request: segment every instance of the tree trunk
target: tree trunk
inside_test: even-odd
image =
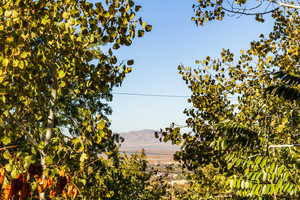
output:
[[[47,127],[45,136],[43,139],[46,147],[47,144],[48,145],[51,138],[53,134],[53,130],[55,127],[55,110],[54,112],[55,103],[57,96],[56,81],[55,72],[55,68],[52,67],[51,70],[51,76],[50,80],[51,82],[50,86],[51,92],[50,107],[47,122]],[[42,178],[44,184],[46,179],[45,171],[47,168],[46,159],[45,161],[47,154],[44,152],[42,152],[41,159],[41,164],[43,169],[43,173]],[[39,193],[39,198],[40,200],[44,200],[46,199],[44,191]]]

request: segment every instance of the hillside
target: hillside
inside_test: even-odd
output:
[[[173,155],[178,149],[179,151],[179,147],[170,143],[167,143],[161,142],[154,136],[155,130],[145,129],[146,130],[133,131],[120,133],[120,136],[124,138],[125,140],[121,145],[120,151],[122,151],[128,153],[140,152],[143,148],[148,158],[157,160],[171,161],[173,159]]]

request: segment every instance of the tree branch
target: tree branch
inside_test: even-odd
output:
[[[4,151],[8,149],[12,149],[17,148],[17,145],[12,145],[10,146],[2,147],[1,146],[0,151]]]
[[[300,6],[295,5],[281,2],[279,1],[274,0],[270,0],[270,2],[274,3],[282,7],[283,7],[289,8],[300,9]]]
[[[251,16],[256,15],[263,15],[271,13],[278,9],[279,7],[273,9],[268,11],[263,12],[249,13],[248,13],[244,11],[231,10],[224,7],[221,8],[226,11],[234,14],[249,15]]]
[[[270,145],[269,148],[280,148],[295,147],[300,147],[300,144],[283,144],[281,145]]]

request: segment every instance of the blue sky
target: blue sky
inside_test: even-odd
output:
[[[268,33],[272,28],[272,22],[262,24],[255,22],[253,17],[243,17],[239,18],[227,17],[225,21],[209,23],[202,27],[197,27],[190,19],[193,14],[192,6],[193,0],[138,0],[138,4],[142,5],[142,10],[139,15],[146,21],[153,26],[152,32],[146,33],[144,37],[136,39],[131,47],[122,47],[117,53],[120,59],[129,59],[133,58],[135,61],[133,72],[129,74],[120,88],[115,88],[114,92],[144,93],[155,94],[184,95],[190,95],[190,92],[178,74],[177,67],[180,63],[187,66],[196,67],[195,60],[205,58],[206,56],[217,57],[222,48],[228,48],[237,53],[242,49],[248,49],[250,41],[257,39],[260,33]],[[135,96],[115,95],[111,104],[114,113],[109,117],[112,123],[112,130],[116,132],[124,132],[133,130],[148,129],[158,129],[167,127],[171,122],[182,125],[186,119],[183,113],[184,108],[190,107],[186,98],[177,98],[155,97]]]

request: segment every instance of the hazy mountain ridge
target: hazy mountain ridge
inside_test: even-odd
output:
[[[155,138],[155,130],[147,129],[143,129],[145,130],[131,131],[127,132],[119,133],[121,137],[122,137],[126,140],[121,144],[121,146],[120,150],[123,151],[134,152],[138,152],[142,150],[143,149],[145,150],[146,154],[174,154],[178,149],[179,151],[179,147],[170,143],[168,143],[160,142],[159,139]]]

